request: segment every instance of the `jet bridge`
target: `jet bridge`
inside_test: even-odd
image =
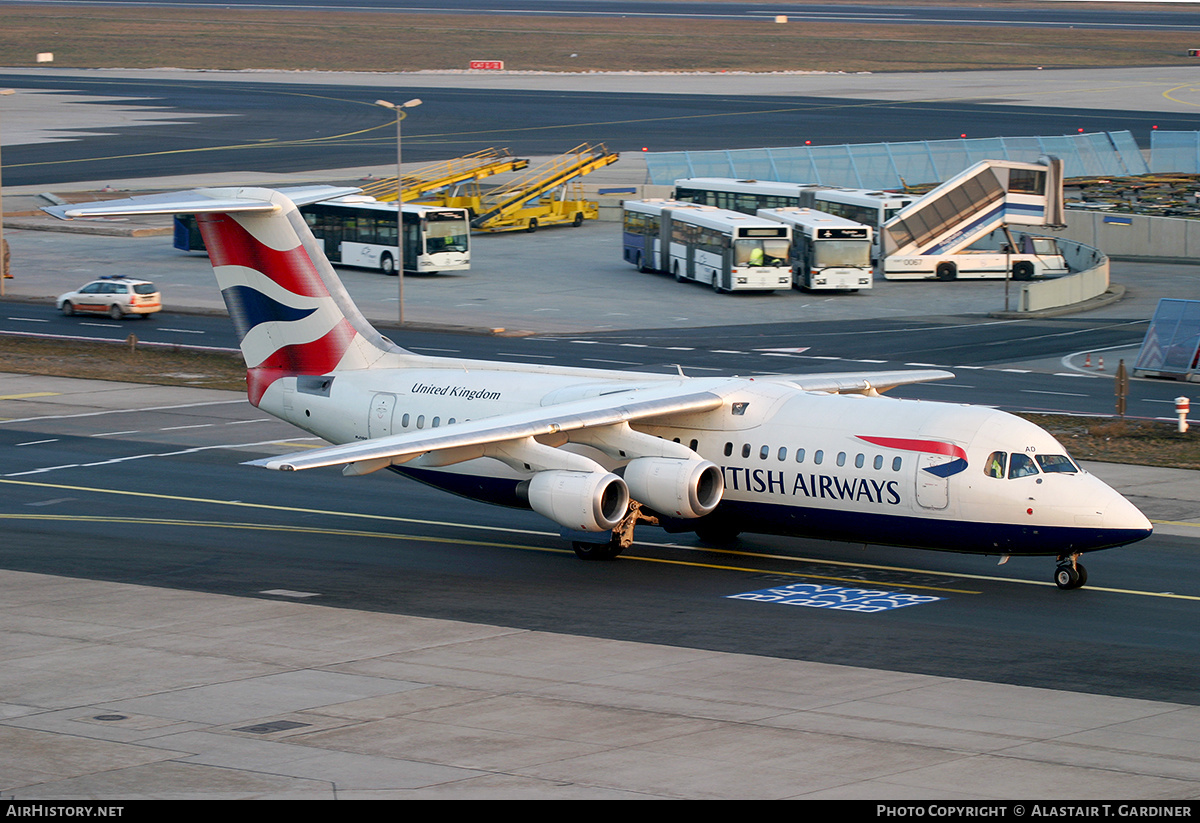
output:
[[[493,232],[521,230],[533,232],[540,226],[562,223],[578,226],[586,219],[595,219],[600,212],[595,202],[583,200],[580,178],[616,161],[620,156],[616,153],[610,153],[603,144],[592,145],[585,143],[536,167],[530,168],[503,186],[484,192],[478,189],[471,195],[439,198],[440,205],[469,208],[473,216],[472,228]]]
[[[522,170],[528,167],[530,161],[514,157],[508,149],[489,148],[468,155],[427,165],[404,175],[402,179],[403,201],[409,203],[444,191],[456,196],[458,187],[498,174]],[[361,187],[364,193],[379,201],[394,202],[396,198],[396,177],[389,177]]]
[[[1014,239],[1007,228],[1012,225],[1065,226],[1063,198],[1063,165],[1060,158],[1043,156],[1038,163],[984,160],[945,182],[905,208],[881,228],[882,266],[886,279],[954,279],[960,277],[1007,277],[1010,271],[1015,280],[1068,273],[1066,265],[1053,239],[1024,236]],[[1002,232],[1003,240],[996,239],[996,231]]]

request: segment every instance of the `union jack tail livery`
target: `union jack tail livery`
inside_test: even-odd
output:
[[[283,376],[326,374],[333,371],[365,369],[385,364],[395,366],[393,356],[408,354],[380,335],[358,311],[298,211],[297,205],[352,194],[358,189],[314,186],[277,191],[258,188],[203,189],[175,194],[136,198],[113,205],[107,214],[195,213],[225,302],[235,326],[247,367],[247,388],[250,401],[257,406],[270,385]],[[67,206],[47,210],[63,218],[83,211]],[[95,204],[86,208],[88,214],[98,214]]]

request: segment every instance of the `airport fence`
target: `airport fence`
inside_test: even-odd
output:
[[[911,142],[700,151],[661,152],[645,153],[650,184],[671,185],[676,179],[694,177],[728,177],[876,189],[895,189],[910,185],[938,183],[985,159],[1036,162],[1041,155],[1054,155],[1064,159],[1066,177],[1125,176],[1150,173],[1149,167],[1129,130],[1075,135],[962,139]],[[1194,147],[1195,163],[1200,163],[1200,140]],[[1186,154],[1181,138],[1176,154]]]
[[[1154,130],[1151,134],[1151,146],[1149,166],[1152,173],[1200,173],[1200,131],[1176,131]]]

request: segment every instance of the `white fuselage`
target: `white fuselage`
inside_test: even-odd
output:
[[[706,519],[740,531],[778,533],[989,554],[1063,554],[1121,545],[1145,536],[1151,527],[1140,512],[1104,483],[1074,466],[1055,439],[1032,423],[993,409],[873,396],[811,393],[769,378],[697,378],[430,358],[410,368],[346,371],[322,378],[286,377],[273,383],[259,407],[336,444],[373,439],[654,386],[676,385],[720,395],[726,402],[713,411],[638,423],[635,430],[680,443],[720,467],[726,485],[722,502]],[[523,505],[517,488],[535,473],[486,456],[447,464],[418,456],[392,467],[433,485],[493,503]],[[613,472],[626,462],[564,435],[539,440],[586,456]],[[1030,474],[995,476],[989,460],[1033,465]],[[1038,455],[1055,470],[1038,470]]]

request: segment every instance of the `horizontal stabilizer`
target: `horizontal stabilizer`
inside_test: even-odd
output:
[[[43,211],[61,219],[166,214],[186,214],[278,211],[284,205],[271,198],[277,191],[251,187],[230,187],[193,190],[82,204],[71,204],[43,207]],[[279,193],[298,206],[358,193],[361,189],[320,185],[278,189]]]

